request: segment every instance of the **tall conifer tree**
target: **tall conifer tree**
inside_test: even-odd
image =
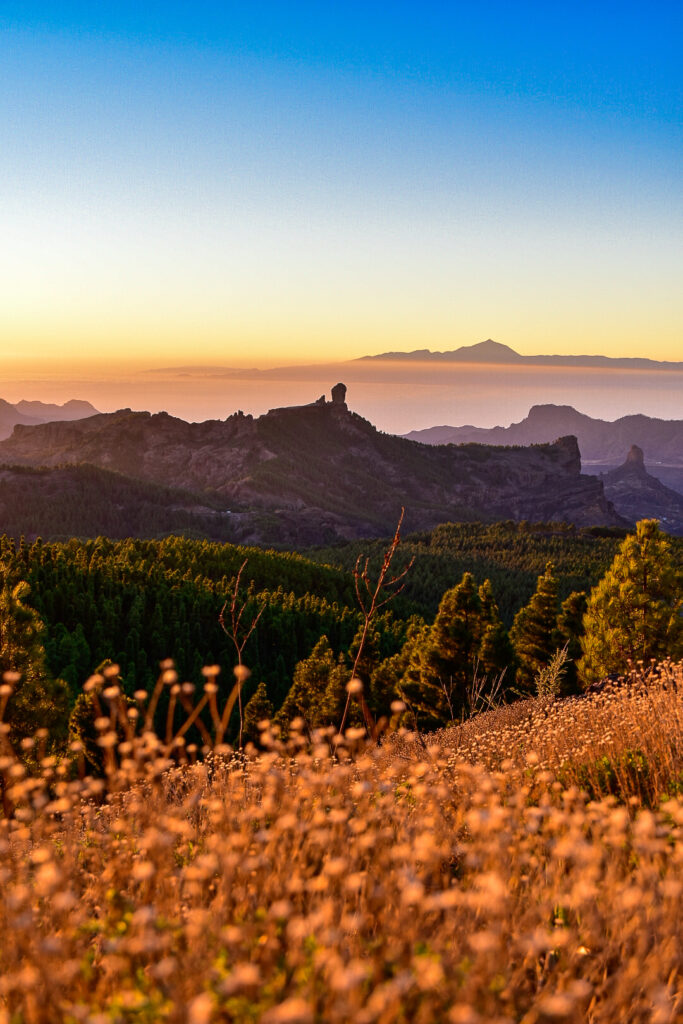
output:
[[[581,678],[587,685],[612,673],[622,673],[639,660],[647,662],[669,656],[678,660],[683,654],[683,570],[673,562],[670,544],[655,520],[642,520],[637,524],[636,532],[625,539],[609,570],[591,593],[584,621],[585,634],[582,640],[583,657],[579,666]]]
[[[10,699],[5,717],[11,727],[11,739],[32,735],[38,728],[47,728],[56,739],[66,733],[68,707],[68,686],[61,680],[52,680],[47,673],[43,641],[46,630],[38,614],[27,602],[31,587],[24,581],[13,583],[9,574],[5,574],[0,585],[0,674],[10,673],[14,691]]]
[[[255,743],[259,740],[260,731],[258,727],[259,722],[272,719],[274,710],[273,705],[269,699],[265,682],[261,681],[258,685],[253,695],[246,704],[244,714],[243,738],[245,742],[250,741]]]
[[[327,636],[321,636],[308,658],[304,659],[297,664],[294,673],[292,685],[282,706],[276,716],[276,720],[285,730],[292,719],[299,717],[303,718],[309,728],[313,728],[333,723],[333,718],[338,709],[334,698],[343,688],[348,680],[348,673],[343,665],[335,657]]]
[[[422,631],[414,643],[413,652],[400,685],[401,695],[427,726],[457,720],[469,711],[470,690],[475,673],[498,674],[510,654],[490,584],[477,588],[472,574],[465,572],[460,583],[444,593],[432,627]]]
[[[526,693],[534,693],[534,683],[537,673],[549,664],[553,655],[558,648],[563,646],[557,627],[559,607],[558,596],[558,582],[555,576],[552,562],[548,562],[544,574],[538,577],[536,590],[529,603],[516,614],[510,634],[517,662],[516,684]]]
[[[502,672],[506,671],[511,680],[511,674],[514,663],[514,651],[508,635],[501,621],[490,581],[486,579],[479,589],[479,595],[481,603],[483,628],[478,652],[479,666],[480,673],[486,675],[491,683]]]
[[[581,642],[584,632],[584,626],[583,621],[587,606],[587,594],[582,591],[574,591],[562,602],[557,624],[562,643],[566,645],[567,661],[565,665],[561,681],[560,694],[565,695],[576,693],[579,688],[578,677],[578,663],[582,654]]]

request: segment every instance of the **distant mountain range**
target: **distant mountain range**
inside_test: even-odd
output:
[[[420,349],[408,352],[388,352],[377,355],[361,357],[358,361],[401,361],[493,364],[497,365],[512,364],[525,366],[590,367],[625,369],[655,369],[683,371],[683,362],[658,361],[646,358],[620,357],[616,358],[599,355],[541,355],[523,356],[509,346],[488,339],[483,342],[449,351],[433,352],[428,349]]]
[[[460,427],[440,426],[410,432],[406,437],[430,445],[469,444],[474,443],[502,445],[537,444],[570,433],[578,439],[583,471],[602,476],[606,495],[619,513],[632,522],[648,516],[660,518],[672,532],[683,532],[683,469],[683,420],[667,421],[640,415],[626,416],[612,422],[591,418],[568,406],[541,405],[532,407],[525,419],[508,427],[480,428],[468,425]],[[631,453],[622,466],[626,452]],[[645,469],[646,463],[652,475]]]
[[[191,424],[168,415],[123,410],[76,421],[16,426],[11,438],[0,442],[0,461],[7,466],[46,466],[63,473],[65,464],[89,464],[157,487],[182,489],[186,497],[175,504],[204,518],[223,514],[233,540],[303,546],[357,537],[385,536],[393,531],[402,505],[406,507],[405,529],[428,529],[443,521],[561,520],[583,526],[624,526],[628,523],[613,510],[598,477],[581,475],[579,450],[574,437],[564,437],[554,443],[504,449],[479,445],[429,447],[404,438],[380,433],[372,424],[349,410],[335,387],[335,401],[274,410],[257,418],[237,413],[225,420]],[[54,476],[53,501],[74,503],[74,480]],[[25,522],[31,521],[30,488],[26,488]],[[117,500],[125,514],[125,487],[120,483]],[[144,501],[161,504],[148,494]]]
[[[76,420],[97,414],[98,410],[87,401],[71,400],[62,405],[22,400],[14,405],[0,398],[0,440],[9,437],[17,424],[24,425],[33,425],[53,421],[69,421]]]
[[[577,437],[584,471],[595,473],[606,471],[620,465],[632,444],[643,449],[645,462],[655,476],[670,487],[683,492],[683,420],[662,420],[642,415],[625,416],[611,422],[590,417],[569,406],[547,404],[533,406],[524,420],[506,427],[481,428],[469,425],[461,426],[438,426],[410,432],[405,437],[428,444],[448,444],[477,443],[503,445],[534,444],[552,440],[557,437],[571,434]]]
[[[199,496],[86,464],[74,464],[51,468],[40,468],[24,466],[0,466],[0,532],[17,538],[23,535],[32,538],[39,536],[46,540],[63,540],[73,537],[83,538],[105,536],[114,539],[133,537],[155,538],[173,533],[199,537],[222,542],[234,539],[235,527],[223,506],[207,496]]]

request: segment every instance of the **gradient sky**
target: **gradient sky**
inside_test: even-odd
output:
[[[260,2],[3,2],[0,9],[0,364],[70,365],[90,361],[147,366],[209,361],[238,366],[349,358],[390,349],[453,348],[492,337],[525,353],[556,352],[683,358],[682,217],[682,4],[673,2],[522,2]]]

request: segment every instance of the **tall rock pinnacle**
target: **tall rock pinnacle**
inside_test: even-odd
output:
[[[338,383],[331,389],[332,403],[336,405],[345,406],[346,404],[346,395],[347,389],[345,384],[341,383]]]
[[[642,448],[635,444],[631,446],[626,458],[626,465],[637,467],[644,467],[644,454]]]

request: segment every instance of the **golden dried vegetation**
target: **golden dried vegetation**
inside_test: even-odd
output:
[[[480,716],[461,727],[424,737],[399,730],[373,746],[357,726],[340,738],[324,730],[310,738],[292,726],[286,744],[264,722],[263,749],[234,753],[220,744],[202,755],[181,737],[161,739],[145,728],[145,708],[124,703],[115,685],[102,681],[102,714],[97,720],[106,773],[100,779],[78,774],[79,749],[66,762],[45,754],[42,735],[15,757],[5,734],[1,761],[5,815],[0,821],[0,1021],[4,1024],[147,1022],[310,1024],[316,1022],[494,1024],[569,1022],[673,1024],[683,1015],[680,930],[683,859],[682,740],[683,667],[664,664],[658,673],[634,673],[625,683],[582,699],[527,702]],[[214,705],[215,683],[209,671],[206,707]],[[178,686],[167,667],[165,684]]]

